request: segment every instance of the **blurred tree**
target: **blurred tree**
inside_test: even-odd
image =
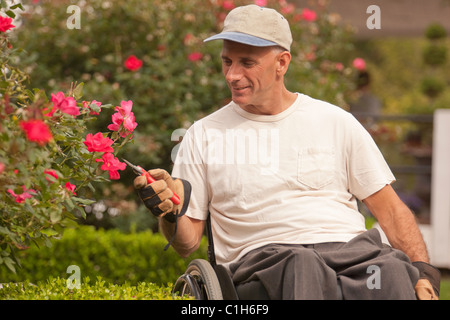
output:
[[[435,98],[441,94],[444,90],[446,85],[445,81],[436,74],[436,69],[442,68],[447,62],[448,49],[444,40],[447,36],[445,28],[441,25],[437,23],[432,23],[425,31],[425,37],[427,38],[428,42],[423,52],[423,59],[426,66],[425,75],[422,81],[421,86],[422,92],[431,99]]]

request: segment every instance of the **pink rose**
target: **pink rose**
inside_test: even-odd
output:
[[[360,58],[356,58],[353,60],[353,64],[354,68],[360,71],[364,71],[366,68],[366,64],[364,60],[365,59]]]
[[[135,55],[131,55],[125,60],[124,65],[127,69],[131,71],[135,71],[139,70],[142,66],[143,64],[142,60],[138,59]]]
[[[42,146],[52,140],[52,135],[47,125],[41,120],[30,120],[28,121],[21,121],[20,126],[25,133],[28,140],[37,143]]]
[[[203,54],[199,52],[195,52],[188,55],[188,60],[189,60],[193,62],[201,60],[203,58]]]
[[[231,0],[225,0],[222,5],[222,7],[226,10],[231,10],[235,8],[235,5],[233,1]]]
[[[76,185],[72,184],[69,182],[68,181],[65,185],[65,188],[74,195],[76,195],[76,193],[74,191],[76,187]]]
[[[0,16],[0,32],[5,32],[15,27],[12,23],[13,19],[9,17],[6,17]]]
[[[108,172],[111,180],[116,180],[120,178],[120,176],[118,172],[118,170],[125,170],[126,166],[126,164],[121,162],[111,153],[104,153],[101,159],[96,159],[97,162],[103,162],[101,169]]]
[[[64,113],[71,115],[76,116],[80,114],[80,112],[75,99],[72,97],[65,97],[64,93],[59,91],[56,95],[52,93],[51,96],[51,100],[53,103],[53,108],[49,114],[46,115],[48,116],[52,116],[55,111],[59,110]]]
[[[111,146],[114,142],[113,140],[107,137],[103,137],[103,133],[99,132],[94,135],[93,136],[90,132],[86,137],[86,139],[83,143],[87,146],[89,152],[112,152],[114,151],[112,147]]]
[[[32,198],[32,196],[36,194],[36,191],[32,189],[28,189],[28,191],[24,185],[22,186],[23,192],[24,193],[17,195],[12,189],[8,189],[7,192],[11,194],[15,199],[16,202],[18,203],[22,203],[27,199]]]
[[[54,179],[58,179],[59,178],[57,174],[54,170],[50,169],[48,169],[44,170],[44,172],[45,174],[50,176],[54,178]],[[46,180],[52,183],[53,183],[53,181],[47,177],[46,176]]]
[[[316,20],[317,19],[317,15],[315,11],[304,8],[302,11],[301,18],[306,21],[312,22]]]
[[[121,101],[121,107],[115,106],[116,113],[112,117],[113,124],[108,125],[108,129],[115,131],[119,131],[122,124],[126,131],[121,134],[122,138],[132,133],[137,126],[138,125],[135,121],[135,117],[133,112],[131,112],[132,108],[132,101],[131,100],[127,101]]]

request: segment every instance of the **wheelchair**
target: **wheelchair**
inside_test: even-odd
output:
[[[173,286],[172,290],[172,294],[181,296],[186,295],[192,296],[196,300],[269,300],[269,297],[264,287],[260,281],[252,281],[235,286],[228,270],[222,265],[216,263],[212,233],[210,214],[206,221],[206,231],[208,242],[208,261],[203,259],[196,259],[192,260],[186,269],[185,273],[179,277]],[[342,290],[338,282],[337,294],[338,300],[343,300]]]
[[[196,259],[192,260],[186,269],[185,273],[179,277],[173,286],[172,290],[172,294],[181,296],[186,295],[190,295],[196,300],[268,300],[269,298],[262,284],[258,281],[249,282],[235,287],[228,270],[222,265],[216,263],[212,233],[210,216],[209,214],[206,223],[206,231],[208,242],[208,260],[200,259]]]

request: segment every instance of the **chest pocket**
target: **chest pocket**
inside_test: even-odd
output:
[[[298,181],[312,189],[320,189],[333,182],[335,178],[335,153],[334,148],[328,147],[308,147],[300,150],[298,156]]]

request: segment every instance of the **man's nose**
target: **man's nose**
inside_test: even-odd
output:
[[[225,77],[228,83],[229,82],[234,82],[240,80],[242,77],[242,68],[235,64],[232,64],[226,71]]]

